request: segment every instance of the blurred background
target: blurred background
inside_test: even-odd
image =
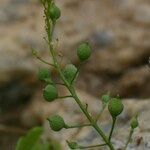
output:
[[[148,134],[150,130],[150,70],[148,67],[148,61],[150,54],[150,0],[60,0],[56,0],[57,4],[60,8],[62,12],[61,20],[59,20],[54,33],[55,38],[59,38],[58,49],[63,56],[62,64],[71,63],[78,65],[79,62],[76,55],[76,47],[83,41],[89,41],[92,47],[92,56],[82,69],[78,78],[76,86],[78,93],[82,99],[89,103],[90,110],[95,116],[98,112],[100,107],[100,96],[108,92],[113,96],[120,95],[126,104],[127,109],[121,118],[123,124],[119,123],[123,132],[126,127],[125,123],[130,119],[133,113],[139,111],[142,117],[140,117],[141,125],[136,137],[142,137],[144,142],[150,141],[150,135]],[[52,61],[48,54],[47,46],[43,38],[45,35],[44,27],[43,10],[39,0],[0,0],[0,150],[13,150],[19,137],[25,133],[30,128],[39,125],[45,126],[45,137],[52,137],[62,142],[62,150],[67,150],[64,139],[80,137],[79,139],[84,143],[96,139],[95,134],[87,129],[84,129],[79,132],[75,130],[66,134],[62,131],[61,135],[51,132],[45,120],[50,115],[54,113],[62,114],[66,120],[74,122],[81,122],[83,117],[77,107],[71,100],[51,103],[45,102],[42,96],[43,84],[37,80],[37,72],[40,67],[46,67],[33,57],[31,53],[31,48],[37,49],[41,57],[48,61]],[[107,115],[102,119],[105,124],[105,131],[111,126],[106,122],[111,119]],[[116,132],[116,141],[122,142],[122,139],[117,138],[127,133],[121,132]],[[53,76],[57,81],[57,74],[50,67]],[[62,87],[58,87],[63,95],[66,91]]]

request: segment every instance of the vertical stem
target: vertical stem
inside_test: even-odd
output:
[[[128,145],[129,144],[133,134],[134,130],[134,129],[131,128],[128,139],[125,146],[124,150],[126,150]]]
[[[99,134],[108,146],[110,150],[115,150],[112,144],[108,139],[101,129],[100,128],[95,121],[88,112],[86,108],[83,105],[77,95],[73,87],[68,82],[65,78],[63,74],[60,66],[55,55],[55,54],[52,43],[52,38],[53,31],[55,24],[56,23],[52,23],[52,30],[49,32],[51,32],[50,35],[51,36],[49,39],[48,37],[49,43],[49,49],[52,56],[52,58],[54,62],[55,67],[57,70],[62,80],[70,92],[72,96],[78,105],[89,121],[93,127]]]
[[[109,141],[111,141],[111,139],[115,125],[116,121],[116,117],[112,119],[114,120],[113,121],[111,129],[109,136]]]

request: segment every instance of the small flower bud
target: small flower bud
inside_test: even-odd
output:
[[[54,4],[52,4],[52,6],[50,8],[50,17],[52,21],[55,21],[60,18],[61,14],[61,12],[59,8]]]
[[[38,76],[39,80],[44,81],[50,78],[50,71],[48,69],[44,68],[40,68],[38,74]]]
[[[122,113],[122,112],[124,108],[124,107],[120,99],[116,98],[112,98],[112,101],[111,99],[108,105],[108,109],[112,117],[115,118]]]
[[[37,56],[38,54],[38,52],[36,50],[32,49],[32,54],[33,56]]]
[[[70,149],[78,149],[79,147],[77,143],[75,142],[71,142],[67,141],[67,143]]]
[[[87,60],[91,55],[91,49],[88,43],[83,43],[82,45],[81,43],[77,49],[77,54],[80,60],[83,61]]]
[[[46,86],[43,93],[43,97],[44,97],[46,101],[51,102],[55,100],[58,96],[58,92],[55,86],[51,84],[50,84]]]
[[[139,124],[138,125],[138,121],[137,117],[133,117],[131,120],[130,125],[132,129],[133,129],[137,128]]]
[[[110,100],[110,96],[108,95],[103,95],[102,98],[102,102],[103,104],[107,104]]]
[[[59,131],[65,127],[65,123],[62,117],[58,115],[55,115],[53,116],[48,119],[49,123],[50,126],[53,131]]]
[[[66,65],[63,71],[63,73],[67,81],[71,84],[71,83],[75,76],[77,71],[77,69],[74,65],[70,64]]]

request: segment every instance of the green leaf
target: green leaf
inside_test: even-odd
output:
[[[20,138],[18,142],[15,150],[35,150],[34,148],[36,144],[37,144],[39,140],[41,135],[42,135],[43,129],[40,127],[36,127],[32,129],[27,133],[27,135],[21,138]]]

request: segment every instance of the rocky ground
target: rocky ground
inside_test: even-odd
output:
[[[119,124],[121,128],[115,135],[115,140],[122,146],[124,140],[119,136],[127,137],[127,126],[120,123],[127,122],[135,111],[140,111],[140,128],[135,135],[135,139],[143,137],[142,143],[139,148],[132,144],[130,149],[146,150],[150,148],[149,125],[150,117],[149,119],[150,77],[150,70],[147,65],[150,54],[150,0],[91,0],[56,0],[62,11],[62,16],[56,27],[54,36],[59,38],[58,50],[64,55],[63,64],[71,62],[77,65],[79,64],[76,54],[76,48],[81,41],[89,41],[93,49],[92,56],[82,69],[77,82],[77,90],[82,97],[88,101],[94,115],[98,114],[99,100],[96,101],[100,95],[109,91],[113,95],[119,94],[125,101],[127,110],[120,119]],[[14,144],[18,136],[24,133],[24,129],[37,125],[42,124],[46,127],[45,118],[60,109],[60,114],[64,115],[67,120],[74,117],[74,120],[81,121],[80,113],[69,100],[61,103],[47,104],[41,96],[41,84],[37,81],[36,72],[41,65],[31,54],[31,47],[37,49],[42,57],[51,61],[47,52],[47,47],[42,38],[45,36],[42,8],[38,0],[1,0],[0,5],[0,110],[1,108],[0,130],[2,133],[0,137],[0,147],[7,150],[13,149]],[[86,144],[89,141],[94,142],[98,140],[93,131],[85,129],[80,132],[74,131],[74,133],[63,134],[52,134],[54,137],[62,139],[72,137],[79,137],[79,141]],[[109,123],[106,121],[107,115],[103,119],[104,125],[108,132]],[[4,128],[10,129],[12,136],[10,133],[4,134]],[[12,141],[11,145],[7,146],[7,141]],[[11,129],[15,127],[16,134]],[[73,112],[67,116],[69,111]],[[65,149],[64,141],[62,140]]]

